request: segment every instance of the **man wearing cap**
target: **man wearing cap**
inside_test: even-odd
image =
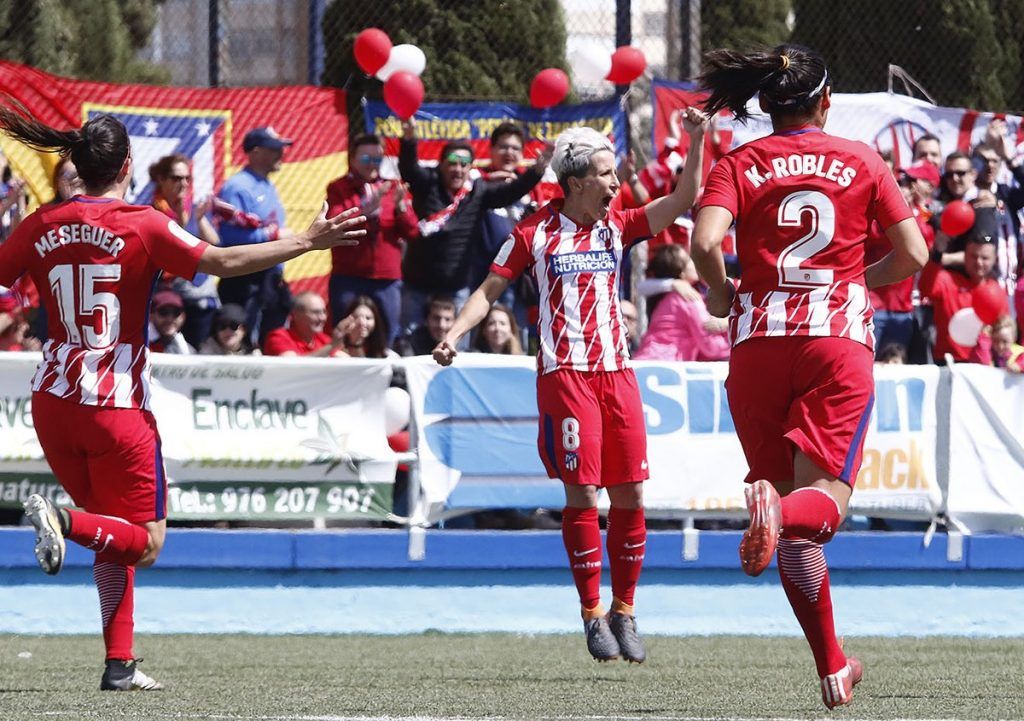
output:
[[[292,235],[285,223],[285,212],[275,187],[269,178],[270,173],[280,170],[284,149],[294,141],[282,137],[271,127],[259,127],[247,132],[242,143],[248,162],[243,169],[226,181],[219,194],[219,199],[236,212],[220,226],[221,245],[226,246],[244,245],[272,241]],[[283,279],[283,266],[278,266],[262,272],[220,280],[218,288],[221,302],[241,305],[246,310],[247,326],[255,345],[264,338],[268,332],[283,325],[290,307],[291,295]]]
[[[414,209],[419,220],[419,236],[409,244],[402,264],[403,278],[403,297],[402,326],[407,332],[421,322],[428,297],[432,295],[450,295],[461,306],[469,296],[471,267],[477,241],[476,234],[482,215],[487,209],[506,207],[526,195],[541,179],[550,159],[550,150],[541,154],[532,167],[508,182],[472,180],[473,148],[468,141],[450,141],[442,147],[440,160],[436,168],[423,167],[418,163],[416,125],[410,120],[403,124],[404,134],[400,144],[399,169],[403,180],[409,185]]]
[[[172,290],[161,290],[154,294],[150,306],[149,348],[151,352],[160,352],[186,355],[195,354],[195,349],[189,345],[180,331],[185,321],[185,311],[182,297]]]

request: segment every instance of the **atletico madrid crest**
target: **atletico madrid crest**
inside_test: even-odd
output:
[[[565,456],[565,466],[567,470],[572,471],[576,470],[578,466],[579,462],[577,454],[574,452],[567,452]]]

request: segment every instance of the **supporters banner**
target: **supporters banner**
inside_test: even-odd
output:
[[[974,532],[1011,532],[1024,535],[1024,377],[998,369],[969,364],[957,364],[951,368],[952,384],[949,467],[950,483],[948,502],[949,515]]]
[[[193,160],[193,198],[200,201],[218,190],[225,180],[244,166],[246,158],[242,145],[244,134],[253,127],[270,126],[295,143],[285,150],[283,169],[272,176],[285,208],[288,228],[304,230],[321,207],[328,182],[346,172],[347,122],[344,91],[307,86],[215,89],[118,84],[75,80],[49,74],[24,65],[0,61],[0,91],[15,99],[39,119],[61,129],[76,127],[99,113],[112,113],[126,124],[130,135],[135,168],[129,202],[149,203],[154,189],[147,172],[150,165],[164,155],[178,152]],[[2,136],[0,146],[8,156],[15,173],[26,179],[35,204],[49,201],[54,197],[52,173],[57,160],[56,155],[36,153]],[[330,265],[330,253],[324,250],[290,262],[286,269],[286,278],[299,284],[298,290],[314,285],[325,292]]]
[[[387,362],[367,360],[232,358],[154,354],[152,408],[157,418],[169,482],[168,507],[171,516],[178,519],[329,518],[384,518],[391,510],[396,460],[386,441],[384,396],[393,371]],[[39,356],[31,353],[0,353],[0,506],[16,507],[32,492],[42,492],[64,502],[46,465],[32,425],[30,384]]]
[[[431,515],[440,516],[446,508],[501,507],[505,506],[561,508],[564,500],[560,482],[548,480],[538,455],[535,361],[530,358],[461,354],[453,367],[444,370],[426,358],[407,361],[407,377],[419,434],[418,446],[423,490]],[[748,470],[733,425],[724,388],[728,368],[726,363],[663,363],[634,362],[645,411],[651,479],[645,485],[645,506],[663,514],[683,513],[711,517],[744,513],[742,480]],[[874,410],[865,443],[864,459],[852,505],[853,512],[884,517],[930,519],[941,509],[942,494],[936,481],[935,450],[937,421],[935,399],[939,376],[938,367],[904,367],[899,369],[877,368]]]
[[[558,134],[568,127],[589,126],[608,136],[612,141],[618,153],[624,153],[627,147],[627,118],[617,99],[603,102],[558,106],[546,109],[537,109],[529,106],[479,102],[473,103],[424,103],[415,116],[418,138],[418,153],[421,160],[433,164],[438,160],[442,146],[451,140],[465,140],[472,144],[477,163],[485,168],[489,158],[490,135],[501,122],[517,122],[525,130],[524,159],[530,163],[540,153],[547,142],[553,143]],[[366,100],[365,105],[365,131],[382,137],[389,162],[381,172],[398,178],[397,159],[403,123],[382,101]],[[545,196],[552,195],[557,182],[550,169],[542,182],[552,186]]]
[[[943,156],[957,150],[966,152],[983,139],[987,125],[995,117],[1006,119],[1009,135],[1015,139],[1020,153],[1024,137],[1020,116],[937,106],[908,96],[886,93],[844,94],[832,94],[832,106],[825,130],[831,134],[864,142],[876,150],[891,152],[896,167],[905,167],[911,163],[913,141],[928,132],[939,138]],[[690,84],[656,79],[652,85],[653,125],[652,131],[654,147],[660,149],[671,135],[670,119],[673,111],[700,102],[704,97]],[[716,121],[724,147],[734,147],[772,132],[770,118],[762,113],[755,98],[747,105],[752,117],[744,124],[734,122],[730,113],[722,113]]]

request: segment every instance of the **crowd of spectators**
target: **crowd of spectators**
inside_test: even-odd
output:
[[[421,159],[415,121],[404,123],[396,177],[384,177],[385,155],[382,139],[366,133],[350,142],[347,172],[325,188],[329,215],[357,205],[367,218],[367,236],[360,244],[334,248],[327,297],[304,291],[293,298],[281,268],[224,281],[202,274],[192,279],[162,278],[150,306],[152,351],[212,355],[279,355],[382,358],[429,354],[451,326],[468,293],[480,282],[514,224],[559,192],[556,185],[543,181],[549,153],[528,159],[523,128],[504,122],[491,133],[488,158],[476,159],[471,143],[448,141],[435,163]],[[992,120],[982,141],[968,151],[942,148],[938,137],[923,134],[914,144],[912,161],[893,170],[931,250],[930,262],[916,278],[872,291],[877,361],[881,363],[982,363],[1021,372],[1020,310],[1024,300],[1020,212],[1024,206],[1024,165],[1002,119]],[[640,251],[647,277],[622,284],[623,314],[633,356],[639,359],[704,361],[725,360],[729,354],[727,324],[706,312],[701,283],[687,254],[692,218],[684,216]],[[150,167],[153,206],[208,243],[230,245],[266,242],[291,235],[273,179],[293,141],[261,126],[244,135],[245,167],[227,180],[214,198],[194,198],[190,160],[178,154],[164,156]],[[525,281],[508,289],[464,349],[475,352],[523,355],[535,349],[536,291]],[[619,168],[622,191],[615,203],[635,207],[669,191],[684,160],[677,122],[670,122],[670,136],[651,162],[639,169],[633,152],[623,158]],[[45,339],[45,309],[32,307],[37,296],[29,285],[0,293],[0,350],[37,349]],[[969,347],[957,344],[948,325],[957,312],[972,305],[972,290],[983,284],[997,284],[1006,299],[1004,311]],[[0,153],[0,242],[27,211],[25,186]],[[973,228],[953,238],[942,232],[943,209],[955,199],[969,203],[976,213]],[[53,171],[54,204],[82,191],[73,163],[64,158]],[[876,227],[865,242],[868,263],[889,252],[883,229]],[[728,150],[712,128],[710,162]]]

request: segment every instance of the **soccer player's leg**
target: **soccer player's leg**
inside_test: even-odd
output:
[[[562,513],[562,533],[571,572],[579,595],[588,649],[595,659],[604,661],[619,657],[619,650],[608,626],[600,596],[602,554],[597,499],[601,470],[601,441],[600,412],[592,390],[582,374],[567,369],[539,376],[537,381],[539,420],[538,448],[549,477],[563,482],[567,501]]]
[[[646,542],[646,528],[642,487],[649,474],[646,450],[646,430],[639,390],[633,370],[600,374],[603,423],[602,465],[604,485],[609,495],[610,505],[607,522],[607,550],[611,569],[613,600],[608,618],[611,629],[617,640],[623,659],[640,664],[646,659],[646,650],[638,631],[635,616],[635,595],[645,556]]]
[[[781,527],[780,494],[791,490],[793,477],[792,444],[785,438],[786,422],[792,400],[789,378],[790,356],[794,348],[804,340],[754,338],[733,348],[726,388],[734,424],[750,470],[744,480],[749,484],[745,493],[750,520],[739,547],[741,566],[748,575],[757,576],[767,568],[775,553]]]
[[[809,379],[792,408],[786,437],[798,448],[794,454],[794,491],[781,500],[782,531],[778,547],[779,574],[788,598],[812,650],[826,707],[832,708],[851,702],[854,685],[860,681],[864,669],[855,657],[847,657],[836,637],[828,571],[822,545],[830,540],[844,519],[860,465],[864,438],[873,402],[873,365],[870,350],[849,340],[826,338],[807,345],[794,366],[795,374]]]

